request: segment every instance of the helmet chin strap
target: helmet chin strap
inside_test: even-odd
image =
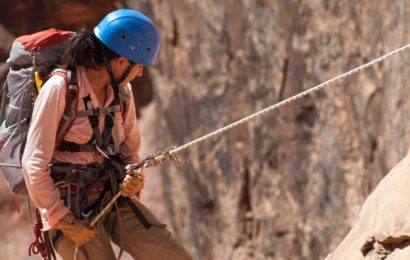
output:
[[[114,87],[118,87],[122,81],[124,81],[127,77],[136,64],[130,61],[129,60],[130,64],[124,72],[120,79],[118,80],[115,79],[111,66],[106,57],[103,51],[103,49],[101,45],[100,44],[100,48],[104,64],[105,67],[109,75],[111,81],[111,85]]]
[[[131,71],[135,66],[137,64],[130,62],[130,64],[124,72],[120,79],[118,80],[115,79],[112,69],[105,56],[104,57],[104,64],[107,70],[110,77],[111,83],[112,86],[115,87],[119,86],[121,82],[123,82],[128,76]]]

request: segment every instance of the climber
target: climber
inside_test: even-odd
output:
[[[134,10],[122,9],[110,13],[90,32],[84,30],[76,33],[65,57],[66,71],[73,73],[74,83],[68,83],[65,77],[55,74],[43,86],[35,103],[26,145],[22,160],[25,181],[31,198],[41,214],[44,230],[48,230],[55,250],[64,259],[73,259],[75,248],[79,248],[78,259],[116,259],[109,240],[119,246],[136,259],[192,259],[167,228],[139,201],[138,196],[144,184],[144,176],[142,172],[125,171],[125,165],[140,162],[139,150],[140,139],[132,91],[129,82],[134,78],[142,75],[143,67],[153,64],[159,48],[159,35],[152,21],[144,15]],[[72,84],[77,90],[76,116],[61,142],[56,143],[56,134],[65,106],[66,84]],[[122,196],[110,212],[92,228],[88,227],[91,219],[118,190]]]

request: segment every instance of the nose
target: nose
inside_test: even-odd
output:
[[[138,76],[141,77],[143,73],[143,66],[141,66],[139,67]]]
[[[136,75],[137,77],[141,77],[143,73],[143,66],[138,64],[135,66],[137,66],[137,70]]]

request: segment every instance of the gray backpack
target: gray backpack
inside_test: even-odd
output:
[[[52,75],[57,74],[63,76],[66,80],[67,93],[66,98],[66,105],[63,118],[60,122],[57,137],[57,143],[60,142],[71,124],[75,115],[76,101],[78,92],[75,83],[75,78],[72,72],[63,69],[55,70],[58,63],[69,46],[74,33],[55,29],[50,29],[33,34],[21,36],[14,40],[7,63],[11,66],[3,87],[0,112],[0,171],[11,191],[15,193],[25,193],[25,184],[22,169],[21,160],[30,123],[34,103],[43,83]]]

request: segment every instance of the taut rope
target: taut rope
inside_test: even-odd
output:
[[[279,108],[285,105],[303,97],[307,95],[317,91],[336,82],[336,81],[344,79],[353,75],[397,54],[406,50],[410,48],[410,44],[409,44],[386,54],[380,57],[333,78],[319,84],[311,88],[291,97],[277,103],[253,114],[239,120],[217,130],[194,140],[187,143],[181,146],[170,151],[171,154],[180,152],[187,149],[192,146],[205,141],[218,135],[220,135],[229,130],[237,126],[247,122],[256,118],[264,114]]]
[[[214,137],[222,134],[231,129],[256,118],[262,115],[279,108],[287,104],[297,100],[307,95],[317,91],[338,81],[349,77],[378,63],[410,48],[410,44],[406,45],[388,53],[367,63],[346,72],[340,75],[319,84],[311,88],[300,93],[250,115],[203,136],[176,148],[173,148],[149,157],[139,164],[131,164],[127,166],[127,169],[133,169],[139,172],[144,168],[155,166],[159,164],[162,164],[167,161],[173,161],[180,162],[178,154],[192,146],[198,144]],[[99,214],[95,218],[91,223],[91,227],[108,211],[121,194],[117,193]]]

